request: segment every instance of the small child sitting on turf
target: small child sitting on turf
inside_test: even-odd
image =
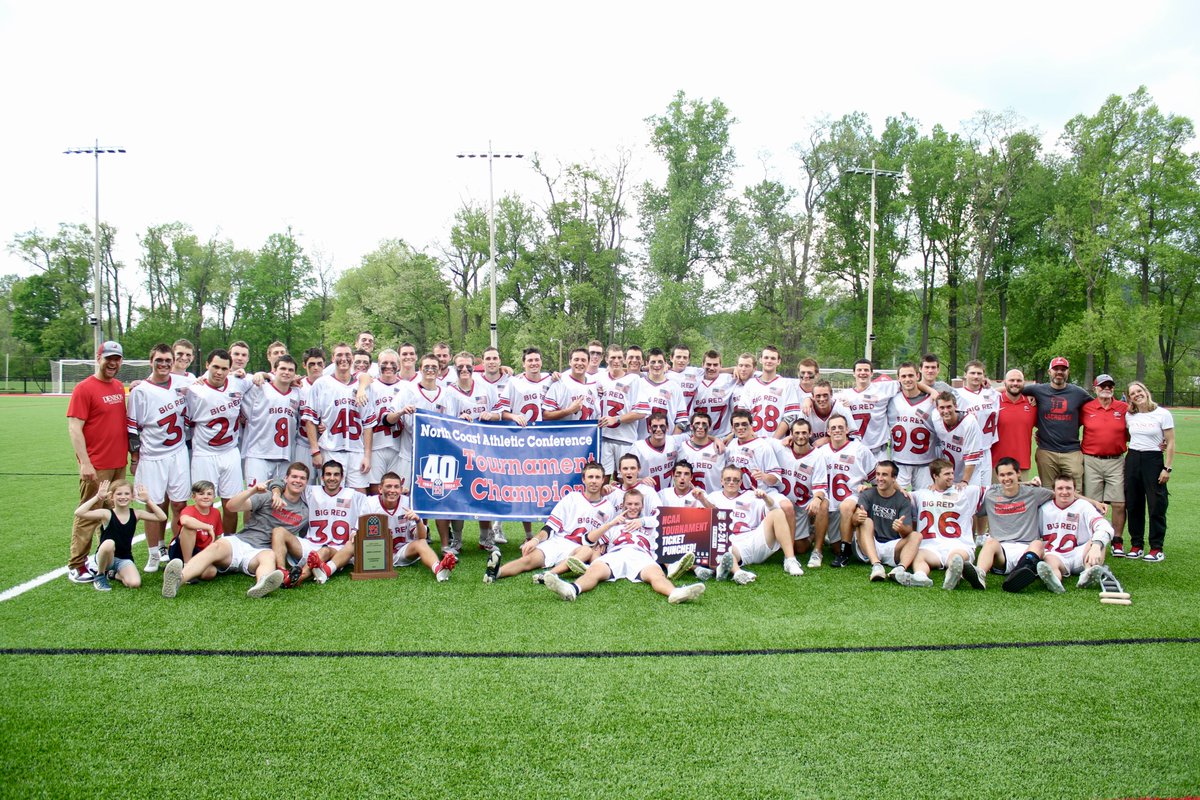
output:
[[[114,577],[129,588],[138,588],[141,584],[139,572],[132,558],[132,543],[138,519],[165,522],[168,517],[149,496],[145,486],[137,486],[138,499],[146,505],[147,510],[133,509],[130,506],[134,496],[134,488],[126,479],[113,482],[101,481],[96,495],[82,503],[74,512],[77,518],[101,522],[100,543],[94,555],[89,558],[89,567],[95,574],[93,588],[99,591],[111,591],[110,577]],[[92,506],[102,497],[113,504],[113,508],[92,510]]]
[[[186,564],[197,553],[202,551],[223,534],[223,529],[221,512],[214,508],[215,486],[211,481],[202,480],[194,483],[191,488],[193,505],[186,506],[179,514],[180,531],[169,547],[169,559],[179,559]],[[210,580],[216,577],[217,571],[215,567],[209,567],[199,577],[204,580]]]

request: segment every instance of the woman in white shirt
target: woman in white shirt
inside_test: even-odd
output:
[[[1168,502],[1168,484],[1174,458],[1175,442],[1173,417],[1168,410],[1157,405],[1145,385],[1134,381],[1127,389],[1129,408],[1125,418],[1129,437],[1129,448],[1125,464],[1125,494],[1128,528],[1132,545],[1125,557],[1155,562],[1162,561]],[[1147,511],[1149,516],[1149,549],[1143,554],[1144,539]]]

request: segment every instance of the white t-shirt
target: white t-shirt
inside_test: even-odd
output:
[[[1132,413],[1132,406],[1126,414],[1125,419],[1130,438],[1129,443],[1129,449],[1144,452],[1160,450],[1165,438],[1164,431],[1175,427],[1172,414],[1165,408],[1159,405],[1151,412]]]

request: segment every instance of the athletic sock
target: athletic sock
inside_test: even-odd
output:
[[[578,586],[575,582],[572,582],[569,584],[574,591],[576,597],[578,597],[581,592],[580,588]]]

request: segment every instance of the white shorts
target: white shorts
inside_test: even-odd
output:
[[[808,505],[796,508],[795,515],[796,522],[794,536],[795,541],[809,538],[812,534],[813,525],[811,516],[809,515],[808,508],[815,500],[810,500]]]
[[[632,582],[640,582],[640,573],[648,567],[658,565],[653,556],[636,547],[625,547],[617,551],[606,554],[598,559],[608,566],[612,573],[608,581],[615,581],[621,579],[626,579]]]
[[[344,485],[349,488],[356,489],[365,489],[368,485],[368,475],[362,472],[361,468],[364,453],[360,452],[348,451],[328,451],[322,448],[323,464],[331,460],[337,460],[343,467]]]
[[[741,564],[758,564],[764,562],[780,549],[780,545],[777,540],[773,546],[767,544],[764,525],[761,525],[753,530],[731,536],[729,542],[730,549],[736,547],[741,557]]]
[[[228,499],[241,492],[244,488],[241,459],[239,451],[233,447],[214,455],[203,455],[193,452],[191,464],[191,480],[196,481],[206,480],[213,483],[216,488],[218,497]]]
[[[897,566],[898,563],[895,558],[895,552],[897,547],[902,543],[903,539],[895,539],[887,541],[874,540],[874,544],[878,558],[883,563],[888,566]],[[855,537],[854,545],[855,553],[859,560],[865,563],[870,563],[866,555],[860,548],[857,537]]]
[[[1057,557],[1062,563],[1064,571],[1070,575],[1078,575],[1082,573],[1085,567],[1084,561],[1085,557],[1085,553],[1091,540],[1067,553],[1048,552],[1044,555],[1047,559],[1051,556]]]
[[[408,542],[393,550],[393,567],[406,567],[421,563],[420,556],[409,557],[405,555],[408,549],[414,542]]]
[[[190,466],[187,449],[181,446],[174,452],[154,459],[140,458],[136,474],[136,482],[142,484],[146,487],[150,497],[157,502],[162,502],[164,498],[177,502],[185,502],[190,498],[191,488]]]
[[[993,564],[992,572],[998,574],[1008,574],[1012,572],[1031,544],[1031,542],[998,542],[1004,555],[1005,562],[1003,567]]]
[[[287,468],[290,462],[279,459],[263,459],[251,457],[247,457],[244,461],[243,469],[247,487],[255,486],[261,484],[266,484],[275,479],[283,480],[286,476]]]
[[[902,488],[911,490],[916,489],[928,489],[932,484],[932,477],[930,473],[928,464],[906,464],[898,463],[897,485]]]
[[[409,477],[401,471],[401,456],[399,447],[389,447],[372,453],[372,461],[368,479],[369,483],[373,485],[381,483],[383,475],[389,472],[393,472],[400,476],[403,482],[407,483]]]
[[[219,571],[223,573],[240,572],[255,578],[255,573],[250,567],[250,563],[260,554],[265,554],[272,559],[274,564],[274,557],[270,549],[260,549],[252,546],[236,535],[221,537],[230,544],[231,552],[230,565]]]
[[[974,563],[973,541],[969,536],[955,541],[941,538],[936,538],[922,541],[918,552],[934,556],[939,560],[939,569],[947,566],[950,553],[955,550],[960,550],[968,554],[966,560],[970,563]]]
[[[607,439],[602,439],[601,448],[601,463],[605,471],[606,476],[616,474],[620,457],[626,453],[631,451],[633,447],[633,443],[627,442],[623,442]]]
[[[551,536],[537,545],[537,549],[542,551],[545,561],[545,568],[552,568],[566,559],[578,548],[582,545],[571,540],[564,536]]]

